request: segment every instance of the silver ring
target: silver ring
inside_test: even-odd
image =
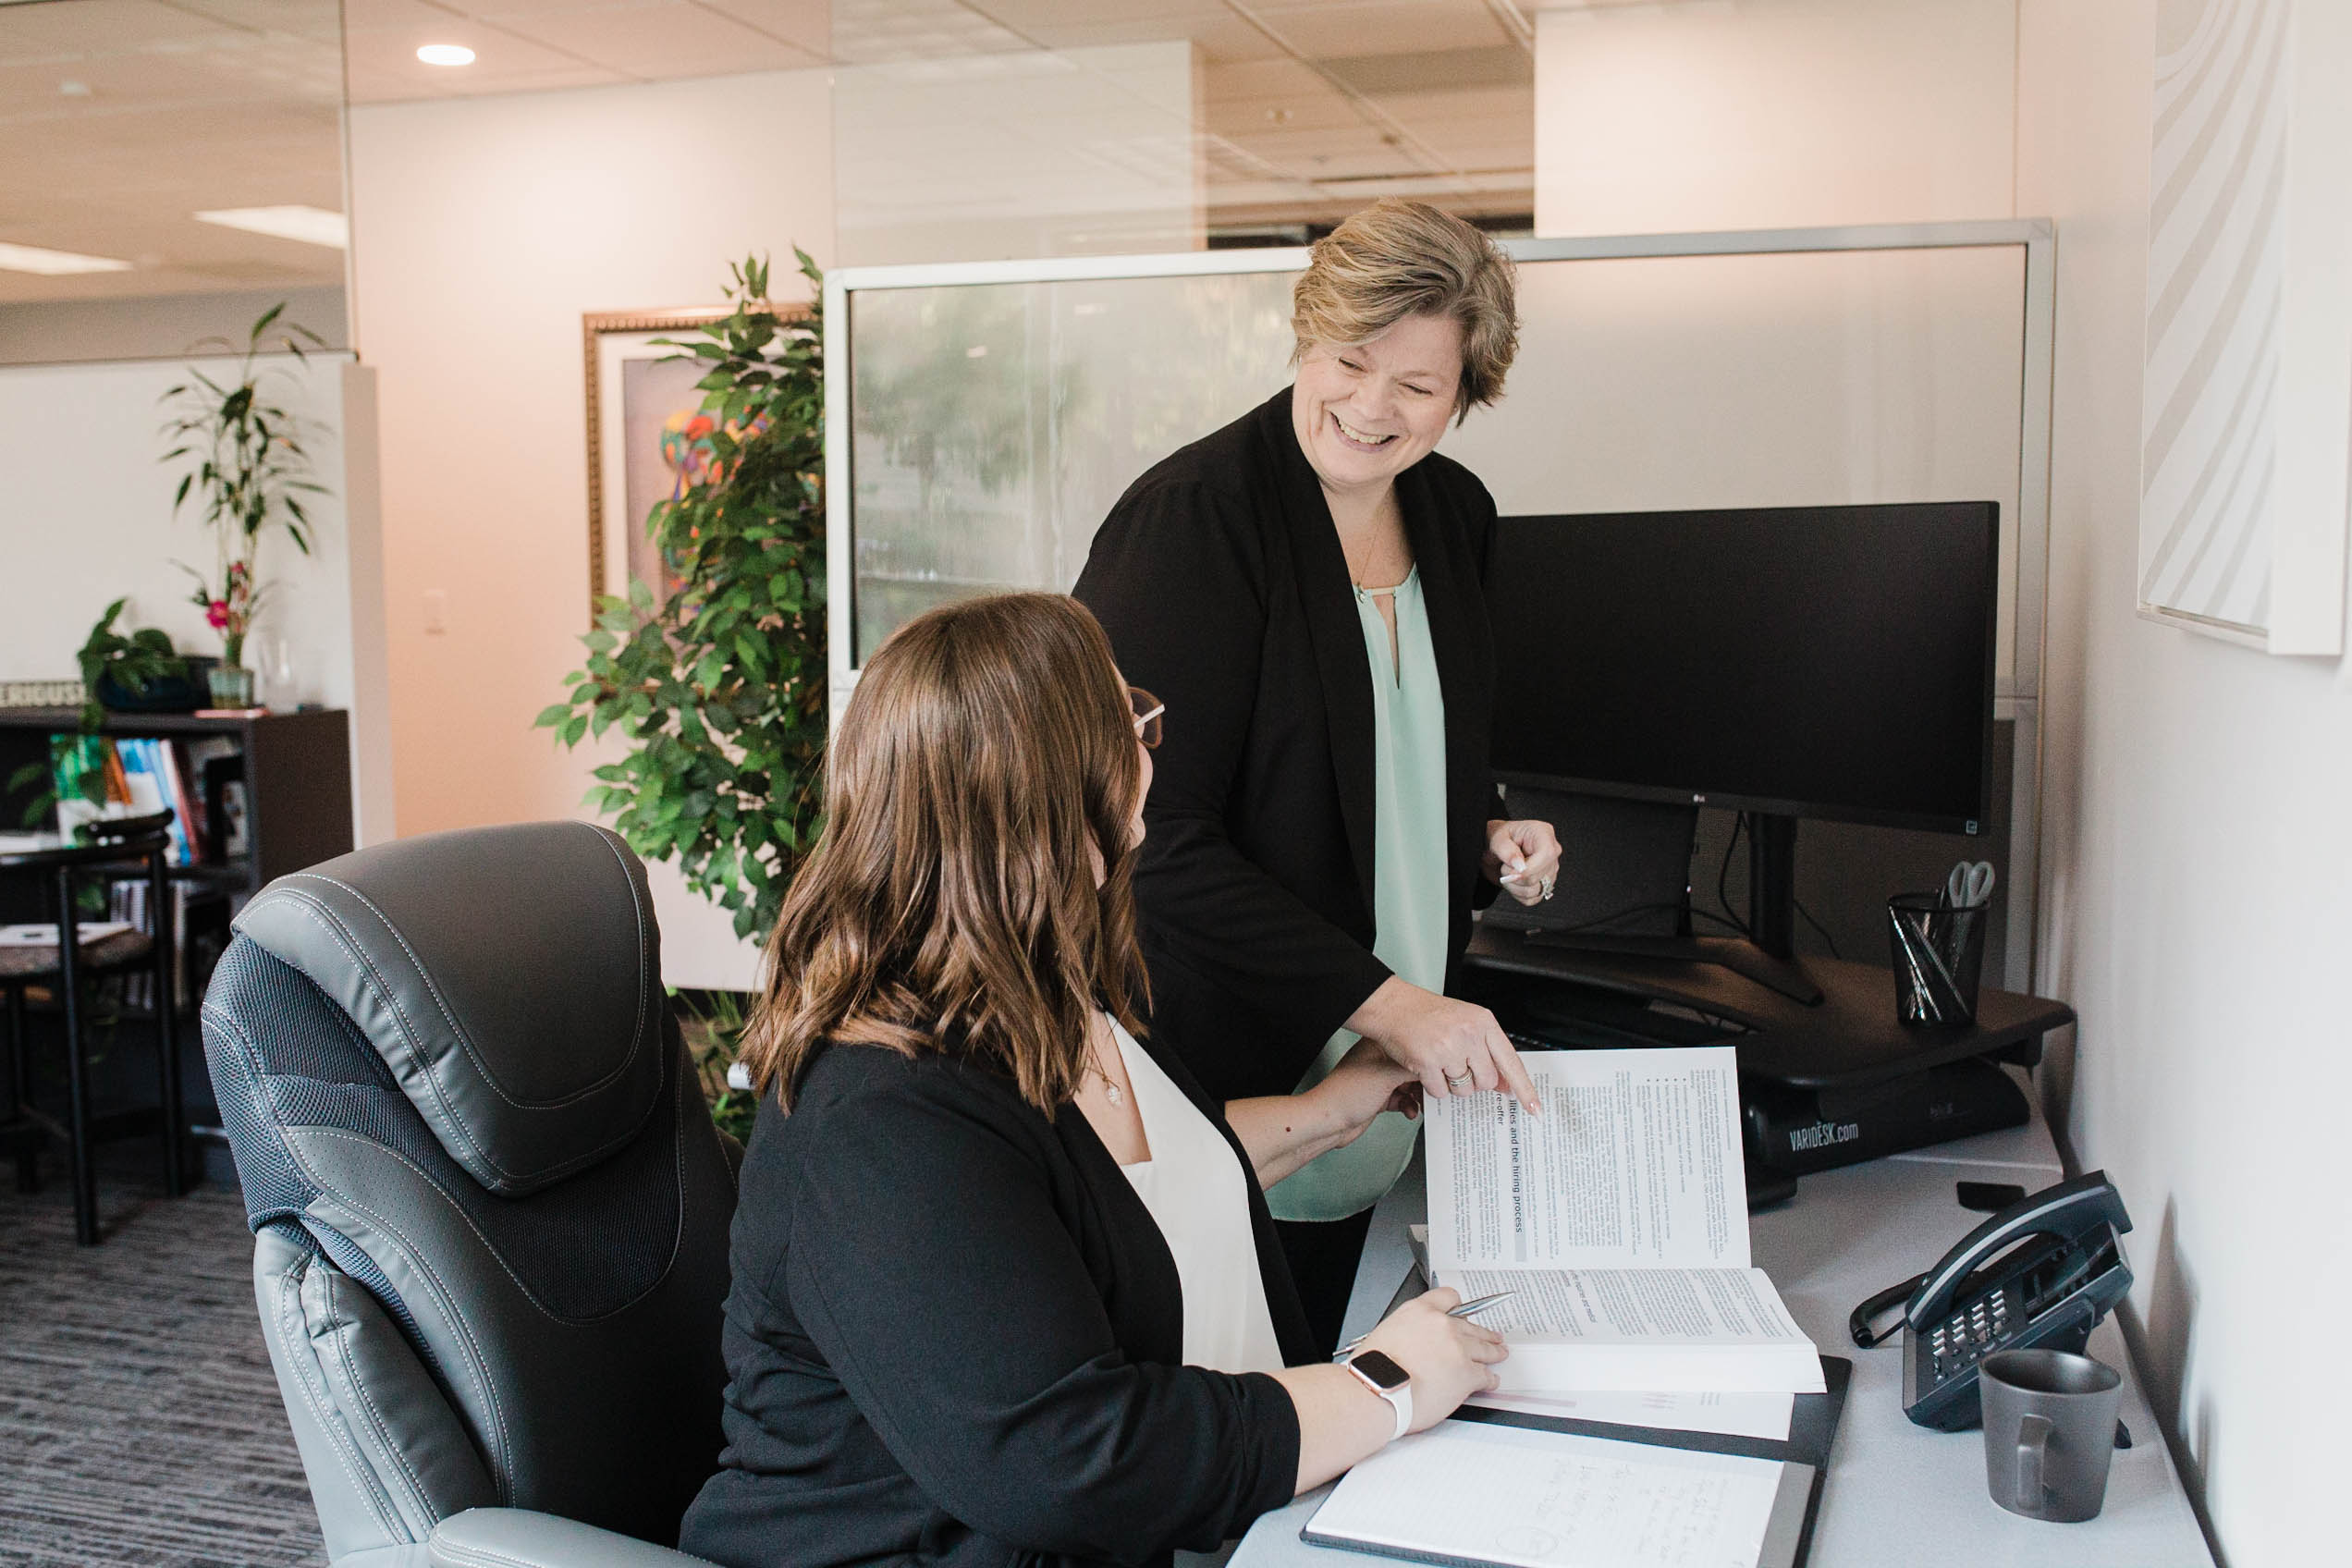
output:
[[[1466,1071],[1458,1075],[1451,1072],[1444,1072],[1441,1069],[1441,1076],[1449,1088],[1457,1090],[1473,1082],[1473,1074]]]
[[[1539,889],[1541,900],[1549,900],[1553,897],[1555,888],[1555,877],[1548,876],[1541,880]]]

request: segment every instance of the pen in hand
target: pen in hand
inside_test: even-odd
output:
[[[1448,1311],[1447,1316],[1453,1317],[1469,1317],[1518,1294],[1515,1289],[1499,1292],[1461,1303]],[[1358,1336],[1341,1346],[1333,1355],[1334,1362],[1341,1361],[1360,1348],[1369,1334]]]

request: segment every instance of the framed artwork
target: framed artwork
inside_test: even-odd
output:
[[[654,508],[705,475],[711,457],[708,423],[701,416],[703,362],[656,340],[691,338],[702,325],[731,313],[727,306],[591,314],[582,317],[585,382],[590,613],[598,595],[624,595],[632,578],[645,582],[659,604],[675,586],[676,576],[647,533],[646,521]],[[778,314],[790,320],[806,314],[805,307],[779,306]]]

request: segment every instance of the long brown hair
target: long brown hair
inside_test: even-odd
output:
[[[1130,704],[1105,633],[1085,607],[1062,595],[1020,593],[935,607],[900,628],[870,658],[830,743],[826,827],[789,890],[768,948],[765,992],[747,1030],[742,1057],[759,1091],[775,1088],[787,1109],[806,1069],[826,1043],[880,1045],[905,1053],[949,1050],[1011,1076],[1024,1098],[1049,1115],[1074,1094],[1085,1065],[1090,1010],[1098,1003],[1135,1031],[1132,997],[1145,977],[1133,931],[1132,816],[1141,778]]]

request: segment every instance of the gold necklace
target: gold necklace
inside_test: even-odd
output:
[[[1119,1084],[1096,1064],[1094,1058],[1092,1029],[1090,1025],[1089,1053],[1084,1070],[1086,1073],[1099,1079],[1104,1085],[1108,1101],[1113,1108],[1121,1108],[1125,1103],[1125,1095]],[[1116,1049],[1116,1035],[1111,1035],[1112,1047]],[[1104,1033],[1109,1033],[1107,1026]]]

